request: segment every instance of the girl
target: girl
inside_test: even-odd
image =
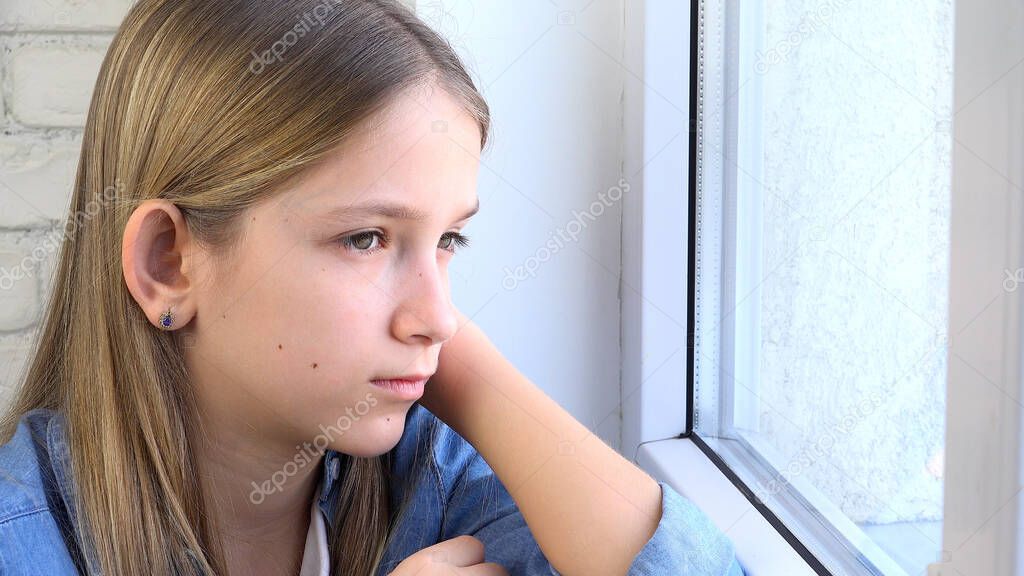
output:
[[[0,574],[430,575],[565,574],[742,574],[729,541],[693,505],[619,456],[520,374],[450,301],[446,265],[467,240],[460,231],[479,206],[475,189],[480,154],[488,141],[489,109],[451,47],[400,4],[387,0],[139,0],[131,9],[107,52],[94,92],[54,286],[27,375],[3,424],[0,453]]]

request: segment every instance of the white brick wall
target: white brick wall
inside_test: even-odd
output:
[[[0,234],[0,326],[8,332],[28,329],[34,325],[39,307],[39,273],[47,257],[42,246],[37,251],[38,232],[23,233],[8,232]]]
[[[93,87],[102,62],[107,42],[98,47],[93,39],[83,39],[66,41],[46,39],[13,48],[8,56],[7,71],[11,95],[10,102],[10,112],[13,120],[26,127],[80,127],[84,124]]]
[[[10,400],[12,390],[11,385],[23,376],[22,372],[27,368],[27,361],[30,345],[29,338],[30,334],[26,333],[18,337],[7,337],[0,340],[0,406],[6,406]]]
[[[128,0],[0,0],[0,407],[9,403],[11,389],[21,379],[49,287],[73,184],[87,110],[102,58],[117,28],[132,2]]]
[[[132,3],[128,0],[3,0],[0,4],[0,31],[29,31],[33,32],[72,31],[107,31],[116,28]]]
[[[81,142],[80,138],[48,138],[35,134],[0,136],[0,229],[41,227],[65,218],[70,199]]]

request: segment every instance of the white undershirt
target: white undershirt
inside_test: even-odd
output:
[[[319,486],[313,499],[311,507],[311,519],[306,539],[299,576],[329,576],[329,555],[326,536],[327,532],[325,518],[318,505],[321,492]]]

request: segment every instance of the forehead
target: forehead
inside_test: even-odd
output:
[[[415,205],[428,212],[450,207],[464,209],[475,203],[475,186],[480,154],[480,133],[478,124],[457,101],[441,88],[431,85],[409,90],[396,97],[388,106],[362,123],[318,166],[312,169],[289,194],[288,203],[292,208],[308,217],[316,217],[331,210],[336,217],[339,206],[373,200]]]

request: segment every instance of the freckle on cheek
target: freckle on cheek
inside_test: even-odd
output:
[[[316,369],[318,367],[318,363],[313,363],[312,365],[313,369]]]
[[[279,345],[277,346],[279,350],[283,349],[283,346],[281,344],[277,344]]]

